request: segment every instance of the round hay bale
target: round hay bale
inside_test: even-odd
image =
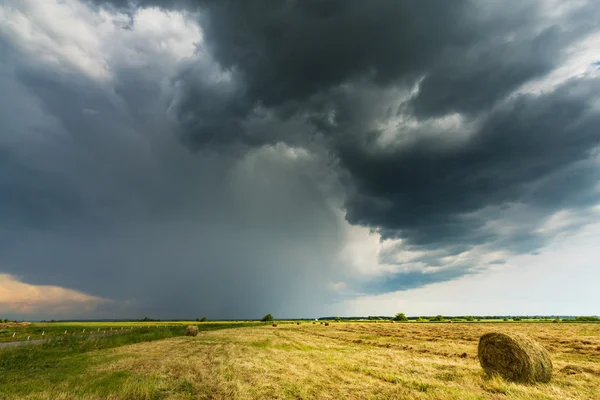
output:
[[[272,323],[273,328],[274,327],[277,327],[277,324],[276,323]]]
[[[325,324],[325,326],[329,326],[329,322],[325,322],[324,326]]]
[[[453,321],[452,320],[448,320],[448,323],[453,323]]]
[[[299,325],[302,323],[298,322],[295,324]]]
[[[199,331],[197,326],[188,326],[185,331],[185,336],[197,336]]]
[[[316,324],[317,323],[313,321],[312,324]]]
[[[526,336],[515,334],[508,335],[501,333],[487,333],[480,338],[478,349],[478,355],[480,363],[485,372],[490,376],[497,374],[510,381],[523,383],[550,382],[553,366],[548,352],[539,344]]]

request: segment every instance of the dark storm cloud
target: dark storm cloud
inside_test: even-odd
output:
[[[496,101],[510,93],[520,84],[533,78],[541,76],[550,71],[559,61],[560,52],[562,47],[563,33],[557,26],[552,26],[532,38],[525,38],[516,42],[502,43],[496,38],[478,43],[464,52],[463,48],[455,54],[440,58],[434,67],[429,70],[412,105],[417,116],[423,118],[454,112],[470,114],[492,106]]]
[[[285,2],[268,1],[259,3],[237,2],[208,2],[203,9],[205,38],[215,57],[226,67],[239,69],[243,73],[251,94],[267,106],[276,106],[291,100],[301,100],[321,90],[367,74],[374,74],[374,80],[383,84],[396,79],[410,79],[419,74],[440,52],[445,43],[466,43],[474,33],[472,21],[464,17],[467,5],[465,1],[449,2],[440,1],[424,3],[377,1],[367,3],[356,1],[291,1]],[[430,29],[435,26],[443,29]]]
[[[544,95],[522,95],[494,108],[487,116],[478,114],[494,106],[522,84],[547,73],[560,64],[563,52],[573,41],[594,29],[599,14],[590,4],[564,14],[560,21],[545,21],[538,4],[531,2],[508,9],[492,8],[489,15],[483,6],[465,2],[331,2],[278,2],[259,7],[253,4],[246,7],[234,2],[222,2],[205,7],[205,35],[214,55],[224,66],[241,71],[250,96],[265,105],[286,110],[291,106],[315,115],[314,98],[320,98],[316,107],[330,106],[336,113],[336,126],[315,125],[319,131],[332,136],[331,146],[356,190],[349,194],[346,204],[348,222],[379,227],[384,237],[403,237],[408,245],[433,246],[479,245],[501,238],[486,229],[487,218],[467,218],[463,216],[486,207],[520,202],[543,210],[539,220],[563,208],[590,206],[598,200],[594,182],[598,180],[597,165],[586,161],[590,149],[598,145],[598,112],[589,108],[597,92],[597,80],[573,80]],[[413,83],[422,76],[418,92],[409,103],[419,119],[454,112],[481,120],[464,145],[442,150],[426,136],[401,149],[380,149],[374,143],[381,133],[371,125],[374,115],[365,110],[382,104],[366,104],[354,98],[349,102],[334,88],[366,78],[380,87]],[[523,233],[512,240],[502,239],[503,247],[522,252],[539,247],[544,241],[534,233]]]
[[[137,152],[120,159],[117,152],[129,149],[124,125],[116,124],[118,111],[98,107],[102,120],[82,121],[72,127],[71,111],[86,102],[77,94],[57,84],[52,92],[56,95],[69,93],[68,102],[51,105],[52,98],[36,93],[77,139],[64,153],[82,157],[63,161],[73,170],[71,174],[37,171],[40,180],[32,180],[18,165],[6,160],[15,187],[1,193],[2,204],[14,207],[6,212],[19,221],[19,225],[4,222],[1,233],[3,270],[34,284],[52,284],[73,288],[128,305],[110,315],[133,316],[146,315],[188,317],[201,313],[213,318],[232,318],[257,317],[268,311],[278,314],[314,312],[322,301],[329,274],[321,265],[332,263],[339,240],[339,221],[324,199],[326,195],[313,185],[322,181],[317,163],[307,160],[291,163],[278,148],[247,152],[241,160],[222,154],[201,153],[191,154],[174,142],[152,143],[151,135],[138,145],[159,145],[146,160]],[[53,179],[61,179],[74,192],[75,208],[61,185],[52,185]],[[39,149],[42,156],[53,150],[47,147]],[[36,193],[24,191],[34,184]],[[300,300],[308,290],[312,298]]]
[[[333,298],[327,286],[333,278],[331,268],[342,240],[340,215],[330,203],[339,194],[324,164],[309,153],[294,153],[284,145],[257,148],[189,151],[176,136],[180,124],[170,122],[168,109],[179,97],[177,82],[163,88],[161,65],[134,71],[114,65],[109,86],[76,72],[41,68],[22,57],[17,46],[7,49],[10,61],[2,64],[0,84],[7,96],[1,112],[9,132],[1,137],[0,208],[2,223],[0,230],[2,272],[10,273],[29,283],[58,285],[116,301],[97,311],[104,316],[139,317],[145,315],[164,317],[257,318],[268,312],[281,316],[313,314]]]
[[[572,41],[594,29],[599,15],[592,3],[565,13],[560,21],[547,21],[542,17],[539,3],[527,2],[505,6],[464,1],[441,1],[415,2],[378,0],[369,2],[336,0],[322,1],[179,1],[158,0],[133,2],[107,1],[119,7],[152,6],[201,10],[201,22],[207,47],[224,69],[237,71],[243,81],[244,89],[229,107],[235,119],[258,103],[280,109],[287,105],[295,110],[303,105],[294,103],[341,84],[367,76],[379,85],[398,84],[412,84],[423,77],[418,94],[411,103],[418,116],[425,117],[452,112],[474,113],[489,107],[523,83],[547,73],[560,62],[562,52]],[[184,114],[204,115],[205,90],[191,90],[182,110]],[[190,126],[190,132],[202,143],[205,139],[205,129]],[[207,128],[211,137],[221,128],[210,124]]]
[[[599,179],[594,163],[579,162],[588,158],[591,149],[598,145],[600,139],[596,127],[600,120],[600,116],[589,104],[598,88],[598,80],[573,80],[549,95],[522,95],[487,116],[473,137],[456,149],[437,151],[425,140],[399,150],[370,150],[353,146],[340,152],[342,162],[351,172],[358,187],[355,196],[348,201],[348,220],[354,223],[381,226],[385,235],[403,237],[402,230],[417,229],[405,235],[411,242],[425,244],[472,234],[478,228],[461,216],[485,207],[513,202],[532,203],[551,210],[567,206],[588,206],[597,201],[594,184]],[[394,233],[393,227],[401,227]]]
[[[406,290],[424,286],[432,283],[451,280],[471,273],[472,265],[463,265],[444,269],[437,272],[430,272],[414,271],[388,276],[387,275],[363,285],[365,292],[371,294],[377,294],[402,290]]]
[[[2,268],[33,283],[51,283],[122,301],[131,300],[130,312],[191,313],[201,309],[222,317],[240,317],[269,312],[305,313],[337,298],[329,283],[346,280],[367,293],[405,290],[479,271],[476,256],[449,264],[448,259],[472,251],[534,252],[552,235],[539,229],[551,214],[566,209],[580,217],[598,202],[598,168],[590,153],[599,143],[598,78],[575,78],[535,94],[514,94],[523,85],[544,77],[562,63],[571,45],[597,28],[598,14],[593,1],[549,17],[543,2],[487,3],[464,1],[288,1],[96,0],[85,3],[128,13],[131,19],[126,31],[136,30],[135,11],[150,7],[188,11],[200,24],[203,36],[194,54],[170,67],[154,45],[132,46],[153,61],[141,67],[120,65],[121,59],[109,60],[110,82],[99,83],[77,72],[40,67],[35,57],[22,54],[20,45],[5,37],[2,86],[19,101],[2,115],[13,135],[0,143],[0,211],[2,215]],[[348,223],[373,227],[386,239],[402,239],[401,244],[381,253],[381,262],[399,267],[397,271],[363,283],[360,275],[336,265],[344,230],[335,207],[343,205]],[[397,254],[412,251],[420,255],[401,263]],[[42,134],[30,143],[23,139],[35,131]]]

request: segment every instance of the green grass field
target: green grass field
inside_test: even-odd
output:
[[[105,351],[112,348],[182,336],[187,325],[196,324],[201,332],[238,328],[256,325],[256,323],[230,322],[202,322],[181,321],[177,323],[150,324],[146,323],[69,323],[33,324],[20,327],[24,333],[31,333],[33,338],[41,338],[41,332],[47,332],[45,338],[55,333],[57,338],[40,344],[27,344],[15,347],[0,348],[0,398],[46,398],[44,394],[60,382],[69,380],[73,386],[64,393],[53,394],[48,398],[88,398],[88,394],[102,398],[115,389],[115,385],[122,381],[123,377],[128,376],[127,371],[122,371],[111,377],[99,380],[92,386],[87,385],[89,376],[85,373],[89,366],[102,360]],[[109,333],[111,326],[115,334],[103,336],[86,335],[82,330],[98,332],[98,328],[108,328]],[[78,333],[64,335],[65,330]],[[145,396],[133,395],[133,398],[149,398]],[[16,325],[4,329],[14,330]],[[81,387],[87,388],[81,391]],[[132,398],[128,395],[124,398]]]
[[[75,322],[31,323],[0,323],[0,343],[5,342],[20,341],[27,340],[28,336],[32,340],[43,339],[67,336],[74,336],[78,337],[96,334],[111,333],[121,333],[128,330],[132,331],[143,328],[150,329],[164,329],[173,327],[178,328],[189,325],[204,325],[208,326],[225,324],[244,324],[249,322],[243,321],[213,322],[181,321],[160,322]]]

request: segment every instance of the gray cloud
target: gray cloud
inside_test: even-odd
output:
[[[60,285],[127,304],[121,312],[188,316],[199,313],[223,317],[255,317],[267,312],[307,315],[340,298],[330,285],[350,281],[357,291],[373,293],[408,289],[481,271],[478,255],[488,252],[529,253],[537,250],[557,231],[539,230],[556,211],[569,210],[578,222],[598,201],[598,165],[593,151],[599,144],[598,78],[573,78],[538,93],[514,93],[525,84],[545,77],[563,63],[571,45],[595,30],[593,2],[550,16],[542,3],[530,2],[510,8],[469,2],[309,1],[93,1],[92,13],[102,7],[127,13],[130,20],[118,29],[136,31],[135,12],[153,6],[188,12],[187,18],[199,21],[203,36],[191,54],[172,62],[154,43],[140,38],[101,60],[111,78],[94,79],[67,63],[49,67],[8,31],[2,31],[1,115],[9,134],[0,139],[0,234],[2,269],[29,282]],[[347,223],[375,228],[384,240],[402,238],[402,243],[381,254],[380,262],[399,268],[370,280],[338,262],[347,227],[339,209],[343,206]],[[405,263],[396,259],[402,251],[421,254]],[[447,259],[471,252],[466,261]]]
[[[176,81],[165,88],[155,78],[157,70],[114,69],[113,90],[81,75],[36,68],[24,63],[13,69],[5,63],[2,83],[11,98],[22,97],[22,102],[3,116],[11,128],[10,137],[1,144],[3,150],[0,200],[3,224],[0,230],[3,270],[33,284],[54,284],[118,301],[104,306],[106,315],[138,317],[142,315],[223,318],[259,317],[268,311],[280,316],[313,313],[332,298],[327,286],[334,278],[328,265],[332,265],[343,236],[340,214],[335,208],[339,192],[325,165],[310,152],[296,153],[284,144],[258,148],[189,151],[179,140],[179,122],[171,123],[167,109],[177,102],[179,94]],[[10,60],[20,60],[15,49]]]
[[[454,237],[467,223],[462,221],[461,214],[475,211],[486,206],[514,202],[532,203],[553,209],[568,205],[589,205],[597,200],[593,183],[597,181],[597,169],[593,162],[585,162],[600,139],[595,128],[599,118],[598,111],[588,108],[598,84],[597,80],[589,81],[574,80],[548,95],[522,95],[486,116],[476,133],[461,146],[443,151],[437,150],[425,139],[403,149],[366,149],[355,146],[341,149],[340,158],[356,179],[357,195],[349,200],[348,217],[351,222],[382,226],[388,228],[401,227],[405,229],[430,227],[419,240],[419,235],[407,235],[416,242],[436,241],[440,236]],[[383,231],[389,236],[395,236],[394,231]],[[475,227],[469,224],[467,232],[472,232]]]

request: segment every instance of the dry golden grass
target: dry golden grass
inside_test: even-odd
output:
[[[328,327],[318,324],[283,324],[275,330],[270,325],[199,333],[198,337],[181,337],[120,347],[91,354],[86,360],[88,367],[81,375],[26,397],[35,399],[390,399],[600,399],[600,324],[559,324],[407,323],[385,324],[361,323],[336,323]],[[554,374],[550,383],[532,385],[511,383],[497,377],[488,378],[476,359],[479,336],[490,331],[525,334],[538,341],[550,352],[554,366]]]
[[[390,398],[437,399],[600,399],[600,325],[564,324],[380,324],[340,323],[327,328],[321,325],[285,325],[276,330],[260,327],[202,333],[197,338],[185,337],[128,346],[111,350],[110,362],[98,367],[98,372],[128,371],[134,373],[138,380],[152,382],[152,389],[165,398],[236,399],[288,398],[349,399],[385,399]],[[487,378],[477,360],[477,343],[481,335],[492,330],[523,333],[537,340],[550,351],[555,367],[555,372],[551,383],[531,385],[510,383],[499,378]],[[134,396],[131,387],[122,398],[152,398],[144,395]]]

